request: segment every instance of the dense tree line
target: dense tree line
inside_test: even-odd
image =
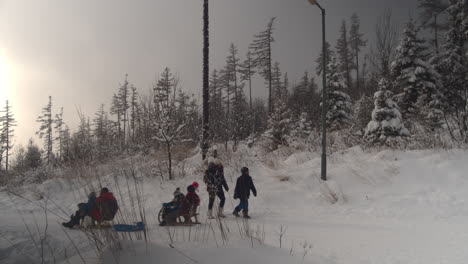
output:
[[[360,137],[365,143],[391,145],[399,141],[411,140],[411,135],[423,132],[432,136],[444,130],[456,141],[468,143],[468,2],[464,0],[419,0],[420,17],[408,20],[400,34],[390,11],[385,11],[376,24],[372,37],[367,36],[360,30],[360,21],[357,14],[342,22],[336,44],[327,43],[326,52],[317,58],[316,73],[318,77],[327,66],[327,127],[330,132],[347,133]],[[15,163],[17,167],[31,167],[53,163],[91,162],[128,152],[161,149],[167,153],[169,177],[172,177],[172,148],[183,141],[202,145],[202,120],[200,104],[180,87],[179,77],[174,75],[169,68],[165,68],[149,94],[141,94],[127,76],[113,95],[110,107],[101,105],[92,119],[81,114],[79,127],[72,133],[65,123],[62,109],[58,114],[53,111],[51,96],[37,121],[41,124],[37,134],[45,140],[42,152],[31,140],[26,150],[19,149]],[[315,81],[316,77],[306,71],[299,80],[290,81],[287,72],[281,70],[279,62],[275,62],[274,36],[276,19],[272,17],[264,31],[254,35],[248,51],[243,58],[234,42],[227,48],[225,64],[211,70],[209,78],[209,110],[210,114],[209,143],[224,143],[227,149],[229,141],[234,145],[243,140],[264,137],[272,141],[275,146],[288,145],[297,138],[307,139],[313,133],[320,133],[321,88]],[[0,155],[2,163],[10,155],[11,143],[14,121],[7,104],[0,123],[2,127]],[[263,88],[253,86],[252,79],[258,75],[264,79],[268,90],[267,100],[252,97],[252,90]],[[322,57],[326,55],[327,65],[322,64]],[[42,159],[32,160],[42,155]]]

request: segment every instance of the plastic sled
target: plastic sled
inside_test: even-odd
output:
[[[120,232],[133,232],[142,231],[144,230],[144,226],[143,222],[137,222],[136,225],[120,224],[116,224],[113,226],[115,231]]]

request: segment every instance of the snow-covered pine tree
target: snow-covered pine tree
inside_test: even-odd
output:
[[[356,101],[354,109],[354,118],[357,128],[360,132],[364,131],[367,126],[367,125],[371,120],[371,114],[374,108],[374,101],[372,97],[365,95],[363,95],[360,99]]]
[[[365,140],[371,143],[379,143],[391,146],[397,141],[403,138],[410,136],[409,132],[405,127],[402,121],[402,117],[397,104],[392,99],[392,93],[389,89],[390,85],[388,79],[382,78],[379,82],[379,90],[374,94],[375,104],[374,102],[375,107],[372,113],[372,119],[367,126],[364,137]]]
[[[327,113],[326,115],[327,127],[333,130],[339,130],[350,124],[352,117],[352,104],[350,96],[347,93],[347,88],[345,81],[343,77],[338,71],[338,67],[335,58],[332,58],[328,65],[327,74]]]
[[[351,17],[351,25],[349,35],[350,50],[353,58],[353,65],[356,72],[356,93],[358,97],[362,96],[363,92],[361,88],[361,80],[362,76],[360,76],[360,65],[359,54],[362,48],[366,46],[367,42],[364,38],[363,34],[360,30],[360,22],[359,18],[355,12]]]
[[[293,121],[293,126],[294,126],[291,131],[291,136],[292,140],[297,139],[295,138],[304,139],[308,138],[312,131],[312,128],[308,113],[304,112],[302,112],[295,121],[294,123]]]
[[[463,139],[468,140],[468,109],[467,105],[468,99],[468,59],[466,47],[468,37],[466,33],[465,23],[468,19],[468,2],[464,0],[450,0],[450,6],[447,10],[448,16],[448,28],[446,42],[443,46],[443,52],[441,52],[439,57],[435,59],[436,67],[441,76],[442,85],[441,92],[443,96],[443,109],[449,122],[447,124],[452,136],[455,137],[453,130],[457,130],[459,136]]]
[[[40,123],[40,127],[38,131],[36,133],[41,139],[45,137],[44,143],[44,147],[46,152],[46,156],[47,164],[49,164],[53,155],[53,130],[52,126],[53,122],[52,107],[52,98],[53,97],[49,96],[49,101],[47,105],[42,109],[42,115],[38,117],[36,121]]]
[[[401,41],[397,49],[395,59],[392,63],[392,76],[395,81],[394,88],[398,93],[397,100],[403,115],[407,115],[409,119],[417,114],[422,114],[424,119],[430,116],[432,120],[438,116],[433,114],[438,111],[438,105],[433,102],[439,92],[440,85],[440,76],[428,61],[428,55],[424,40],[418,38],[414,23],[411,19],[406,25]],[[429,108],[429,105],[435,108]]]
[[[249,47],[252,51],[253,58],[253,63],[259,70],[260,75],[268,82],[269,94],[268,100],[269,106],[269,112],[272,113],[272,61],[272,43],[274,42],[273,33],[274,29],[273,25],[276,17],[273,17],[268,24],[267,29],[254,36],[255,38],[252,43]]]
[[[351,73],[351,69],[354,68],[353,61],[353,57],[350,49],[350,45],[347,28],[346,21],[342,20],[342,25],[340,31],[340,36],[337,41],[335,48],[337,54],[338,60],[338,70],[344,77],[348,89],[351,89],[352,85]]]

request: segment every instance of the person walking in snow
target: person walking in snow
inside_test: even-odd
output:
[[[218,211],[218,217],[225,217],[223,212],[224,210],[225,200],[224,189],[229,192],[229,188],[226,181],[224,177],[224,169],[221,163],[218,160],[217,164],[211,161],[208,165],[208,168],[205,173],[204,180],[207,186],[207,190],[209,194],[209,199],[208,212],[207,214],[209,218],[214,218],[212,211],[216,195],[220,200]]]
[[[234,209],[233,214],[239,218],[239,213],[242,209],[244,219],[245,218],[250,218],[248,213],[249,209],[249,202],[248,202],[250,195],[250,190],[256,198],[257,194],[257,191],[254,185],[252,178],[249,174],[249,170],[247,167],[243,167],[241,170],[242,175],[237,179],[236,185],[234,193],[234,199],[240,199],[239,205]]]

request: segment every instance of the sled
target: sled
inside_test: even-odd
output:
[[[137,222],[136,225],[120,224],[114,224],[114,226],[113,227],[116,232],[135,232],[142,231],[144,230],[144,226],[143,222]]]
[[[199,224],[202,224],[199,222],[190,223],[178,222],[173,222],[175,223],[166,224],[162,225],[160,224],[161,227],[165,227],[180,226],[191,226]]]

